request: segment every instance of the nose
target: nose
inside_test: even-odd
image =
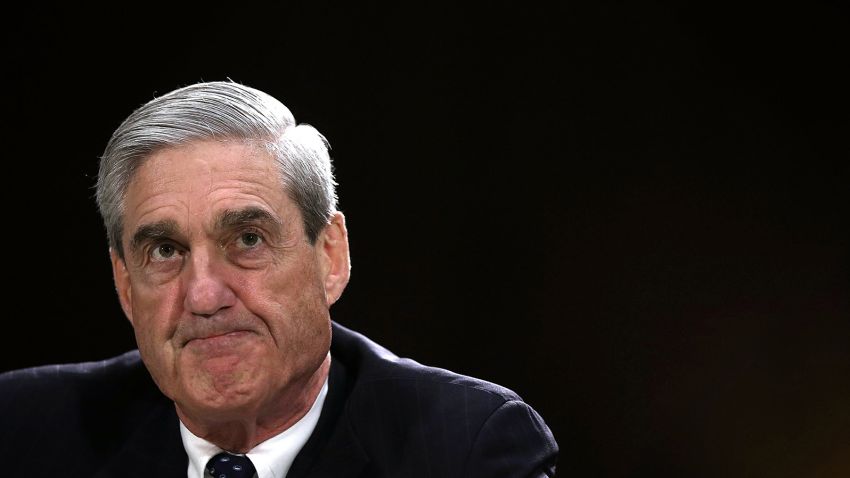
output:
[[[194,249],[190,255],[185,273],[188,275],[184,305],[187,311],[196,316],[205,317],[210,317],[221,311],[234,305],[236,300],[236,295],[229,285],[224,274],[221,266],[216,264],[210,254]]]

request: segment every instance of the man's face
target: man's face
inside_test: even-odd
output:
[[[312,246],[306,236],[300,211],[283,190],[276,165],[265,151],[240,142],[205,141],[163,150],[146,159],[134,175],[125,198],[123,241],[125,261],[112,252],[113,268],[121,304],[133,326],[141,355],[155,381],[165,394],[174,400],[183,413],[222,419],[260,413],[308,382],[325,359],[330,346],[330,321],[328,307],[339,297],[348,279],[348,251],[344,220],[339,212]]]

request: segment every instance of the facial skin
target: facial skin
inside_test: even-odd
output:
[[[142,358],[161,391],[175,402],[180,419],[194,433],[229,451],[244,452],[292,425],[308,411],[325,380],[330,364],[329,346],[331,337],[329,307],[339,298],[349,279],[348,237],[342,213],[336,213],[313,245],[309,244],[299,209],[284,191],[276,165],[266,151],[236,140],[196,142],[160,151],[145,160],[134,175],[126,195],[123,238],[124,260],[111,250],[113,272],[122,307],[133,327]]]

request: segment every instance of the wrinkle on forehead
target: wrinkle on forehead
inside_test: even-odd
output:
[[[253,204],[267,208],[279,217],[284,216],[284,205],[290,199],[284,190],[276,163],[266,150],[250,143],[236,142],[206,141],[163,150],[153,155],[139,167],[128,189],[125,204],[125,230],[133,230],[141,221],[150,222],[164,219],[182,217],[189,223],[193,222],[193,218],[199,216],[206,220],[212,220],[213,211],[244,208]]]

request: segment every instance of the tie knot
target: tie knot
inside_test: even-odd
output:
[[[248,457],[222,452],[212,457],[207,464],[207,470],[213,478],[252,478],[255,473],[255,468]]]

